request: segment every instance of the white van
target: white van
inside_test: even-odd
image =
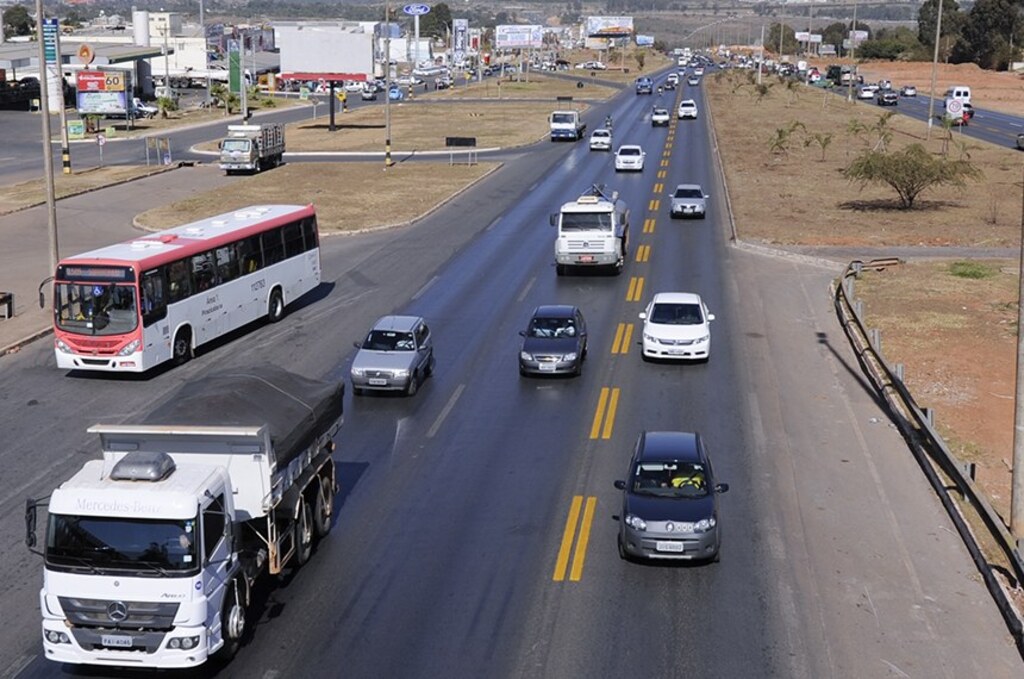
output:
[[[971,103],[971,90],[969,86],[957,85],[958,86],[953,86],[948,89],[945,94],[945,99],[957,99],[964,103]]]

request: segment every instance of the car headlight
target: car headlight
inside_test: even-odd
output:
[[[706,334],[702,336],[697,338],[694,342],[697,343],[701,343],[706,342],[710,340],[710,334]]]
[[[693,533],[705,533],[715,528],[717,522],[714,516],[697,521],[693,526]]]
[[[570,362],[574,361],[577,359],[577,355],[575,352],[571,352],[566,354],[563,356],[563,361]]]
[[[644,331],[643,335],[643,339],[648,342],[657,342],[657,339],[652,335]]]
[[[395,377],[401,378],[409,376],[410,372],[408,369],[399,369],[393,371]]]
[[[168,649],[174,649],[189,650],[195,648],[199,642],[199,636],[188,636],[190,637],[171,638],[168,643]]]
[[[647,527],[646,522],[638,516],[631,514],[627,514],[625,518],[625,523],[636,530],[641,531],[645,531]]]
[[[133,353],[137,350],[141,343],[142,342],[138,339],[132,341],[119,351],[118,354],[120,356],[127,356]]]
[[[56,348],[63,353],[69,354],[73,353],[72,349],[65,343],[61,340],[57,339],[55,343]]]
[[[530,353],[523,351],[520,354],[520,359],[524,361],[533,361],[533,357]]]
[[[363,377],[365,374],[365,370],[360,368],[352,368],[351,371],[351,375],[355,377]]]

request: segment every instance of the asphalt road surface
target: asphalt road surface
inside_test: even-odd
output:
[[[23,498],[43,494],[99,451],[84,429],[95,422],[125,422],[186,379],[216,368],[272,363],[312,376],[343,379],[356,341],[377,316],[398,311],[425,315],[435,332],[437,370],[414,397],[350,396],[336,456],[341,486],[334,530],[297,576],[264,588],[253,636],[231,664],[194,673],[230,677],[886,677],[1020,677],[1022,663],[990,599],[925,480],[867,388],[827,301],[827,282],[842,269],[753,253],[727,245],[727,221],[701,93],[684,89],[662,101],[695,96],[701,119],[651,129],[648,114],[657,97],[625,95],[613,102],[616,143],[640,143],[648,153],[644,173],[614,174],[609,154],[588,152],[585,144],[539,144],[436,214],[409,228],[323,240],[325,283],[279,324],[250,327],[203,351],[189,365],[137,379],[61,373],[45,340],[0,360],[0,397],[4,418],[0,569],[5,573],[0,602],[8,620],[0,646],[0,676],[49,677],[71,671],[40,658],[37,597],[42,565],[21,546]],[[620,498],[611,483],[623,477],[635,438],[642,429],[699,430],[706,436],[719,478],[732,486],[722,498],[722,562],[696,566],[630,564],[619,559],[615,546]],[[617,189],[632,208],[631,254],[621,276],[555,276],[549,214],[597,181]],[[657,290],[699,291],[714,314],[712,359],[701,366],[641,362],[637,314]],[[577,303],[589,319],[590,355],[580,379],[524,379],[517,374],[518,335],[536,304]],[[697,181],[712,194],[707,220],[669,221],[667,200],[676,183]],[[99,191],[77,209],[108,213],[133,207]],[[590,509],[571,522],[574,501]],[[632,342],[615,340],[629,326]]]

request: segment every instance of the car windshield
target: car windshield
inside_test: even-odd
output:
[[[575,212],[571,213],[562,213],[561,228],[562,232],[571,231],[606,231],[610,232],[612,229],[612,215],[610,212],[590,213],[582,213]]]
[[[641,153],[641,149],[634,147],[624,147],[619,149],[619,155],[624,156],[639,156]]]
[[[653,115],[658,116],[666,116],[668,115],[668,111],[664,109],[655,109],[653,113]]]
[[[599,130],[594,132],[593,137],[596,138],[607,138],[611,136],[609,132],[603,130]]]
[[[89,335],[116,335],[131,332],[137,327],[139,316],[137,309],[135,287],[128,285],[105,284],[59,283],[55,285],[56,322],[58,327],[67,332]]]
[[[571,114],[563,113],[561,114],[553,114],[552,118],[552,122],[557,123],[570,123],[574,122],[573,116]]]
[[[412,333],[391,331],[373,330],[368,335],[362,346],[363,349],[378,351],[415,351],[415,343]]]
[[[229,139],[231,138],[223,140],[222,150],[229,151],[247,152],[250,148],[250,140],[246,139]]]
[[[529,337],[540,338],[568,338],[576,336],[576,328],[574,319],[570,318],[540,317],[534,317],[531,321],[528,333]]]
[[[704,321],[701,306],[695,303],[657,303],[654,307],[649,317],[650,322],[658,324],[673,325],[701,325]]]
[[[698,188],[678,188],[673,196],[676,198],[703,198],[703,192]]]
[[[700,498],[709,495],[706,467],[699,463],[684,461],[666,461],[650,462],[644,461],[636,466],[630,489],[636,494],[675,498]]]
[[[154,572],[158,573],[194,571],[198,567],[197,554],[197,521],[193,519],[186,520],[80,516],[54,514],[50,516],[45,557],[48,564],[59,566],[83,567],[100,570],[109,569]]]

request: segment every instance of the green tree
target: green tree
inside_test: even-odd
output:
[[[968,14],[959,38],[953,48],[950,59],[955,63],[973,62],[984,68],[1005,70],[1020,48],[1021,41],[1024,40],[1024,18],[1020,10],[1020,0],[977,0]]]
[[[843,170],[843,174],[847,179],[860,183],[862,188],[868,184],[886,184],[896,192],[901,209],[913,209],[916,199],[926,190],[943,186],[964,187],[968,180],[980,180],[984,174],[968,160],[951,160],[945,157],[932,155],[921,144],[912,144],[899,151],[890,153],[876,150],[865,151]]]
[[[799,49],[799,44],[795,36],[795,30],[787,24],[775,23],[770,26],[765,38],[765,49],[774,52],[779,49],[779,42],[780,30],[782,33],[782,54],[796,54]]]
[[[644,70],[646,55],[644,51],[639,51],[633,56],[636,62],[639,70],[641,72]]]
[[[824,162],[826,158],[826,151],[833,139],[833,133],[814,133],[804,141],[805,148],[816,144],[821,150],[821,161]]]
[[[22,36],[34,34],[35,28],[35,22],[25,7],[21,5],[16,5],[6,8],[3,12],[3,29],[5,37]]]
[[[420,31],[421,37],[442,38],[446,38],[452,22],[452,15],[449,6],[445,3],[439,3],[432,6],[429,13],[420,17]]]
[[[938,5],[940,0],[925,0],[918,11],[918,39],[921,44],[930,48],[934,48],[936,22],[938,14]],[[941,32],[942,37],[954,37],[958,36],[965,19],[964,13],[960,10],[957,0],[942,0],[943,4]]]

